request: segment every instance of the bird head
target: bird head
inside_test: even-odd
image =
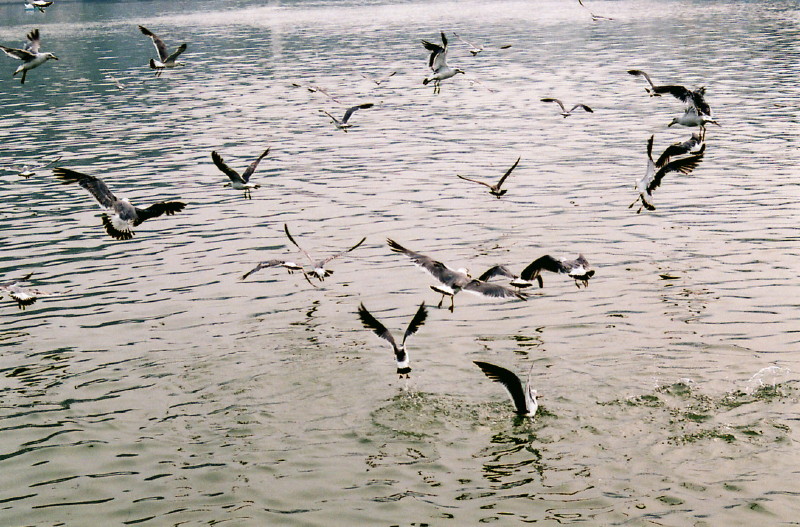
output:
[[[461,73],[461,74],[465,74],[465,71],[457,68],[456,67],[455,72],[456,74]]]
[[[673,118],[673,119],[668,125],[668,127],[670,127],[676,124],[679,124],[679,119],[677,118]]]
[[[50,59],[59,60],[57,56],[52,53],[48,53],[50,52],[46,53],[47,58]]]

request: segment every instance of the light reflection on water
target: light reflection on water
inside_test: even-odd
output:
[[[798,164],[796,6],[787,4],[592,2],[592,10],[616,20],[593,24],[580,6],[561,3],[311,4],[236,5],[211,1],[193,4],[60,2],[41,16],[26,15],[18,4],[1,4],[0,42],[15,44],[34,23],[42,30],[43,46],[62,58],[32,71],[23,87],[10,77],[14,62],[4,61],[0,93],[1,163],[64,153],[62,165],[103,178],[113,191],[141,205],[168,198],[187,202],[185,212],[143,223],[133,240],[121,244],[105,236],[95,207],[78,186],[62,186],[45,171],[26,181],[6,172],[0,185],[0,276],[12,278],[33,270],[37,288],[66,291],[22,311],[5,299],[0,327],[2,388],[0,515],[4,524],[208,523],[324,525],[382,525],[484,521],[732,524],[798,516],[792,468],[796,401],[798,192],[794,177]],[[527,302],[494,302],[461,294],[454,313],[433,309],[424,330],[410,340],[412,380],[396,381],[391,353],[357,321],[355,309],[361,299],[391,327],[400,327],[416,304],[438,302],[427,278],[384,244],[386,238],[475,273],[500,262],[519,270],[540,254],[586,255],[598,271],[588,290],[551,275]],[[721,127],[709,130],[706,158],[691,176],[670,175],[655,193],[656,212],[638,214],[627,208],[646,163],[646,138],[655,133],[657,150],[691,133],[665,127],[681,106],[671,98],[647,98],[641,82],[624,71],[642,67],[660,81],[704,85]],[[334,252],[367,235],[364,246],[331,264],[336,273],[317,289],[281,270],[265,269],[244,283],[238,279],[259,260],[299,256],[283,235],[284,222],[313,254]],[[543,411],[534,422],[515,419],[501,387],[486,380],[471,360],[488,360],[524,373],[533,362]],[[453,38],[449,60],[469,74],[444,83],[439,97],[421,85],[426,57],[419,38],[434,39],[440,30],[455,31],[487,49],[475,58]],[[209,156],[215,148],[234,166],[243,167],[268,145],[272,149],[255,174],[252,201],[227,188]],[[186,65],[156,79],[145,66],[154,49],[136,25],[147,25],[174,46],[187,41]],[[367,101],[377,105],[354,115],[352,132],[340,133],[320,113]],[[493,181],[521,155],[502,201],[454,174]],[[596,113],[562,119],[541,96],[588,103]],[[292,82],[322,86],[341,102],[291,86]],[[360,77],[399,72],[380,88]],[[106,72],[127,85],[118,91]]]

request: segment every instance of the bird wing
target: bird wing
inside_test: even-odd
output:
[[[431,52],[428,63],[430,68],[434,71],[436,71],[446,64],[446,49],[440,45],[429,42],[422,39],[422,43],[425,48]]]
[[[519,277],[509,270],[506,266],[502,265],[497,265],[490,268],[481,275],[478,279],[480,281],[485,282],[497,276],[504,276],[508,278],[515,279]]]
[[[497,298],[508,298],[515,297],[524,300],[528,297],[523,293],[514,290],[505,286],[493,283],[489,283],[474,279],[472,279],[463,286],[463,290],[475,294],[488,297]]]
[[[503,184],[506,179],[517,166],[521,158],[522,157],[518,157],[518,158],[512,166],[506,172],[501,178],[497,184],[497,189],[499,189]]]
[[[459,175],[456,176],[460,178],[462,178],[461,179],[480,184],[485,186],[491,189],[492,187],[493,186],[485,182],[478,180],[469,178]]]
[[[522,383],[518,376],[509,370],[505,368],[492,364],[480,361],[473,361],[483,372],[488,378],[503,385],[507,390],[516,409],[517,413],[524,414],[528,412],[524,390]]]
[[[692,92],[684,86],[674,85],[666,85],[662,86],[653,86],[653,92],[659,94],[668,93],[671,95],[684,102],[693,104],[692,96]]]
[[[7,55],[13,58],[27,62],[31,61],[35,58],[35,54],[27,50],[12,48],[10,48],[0,45],[0,49]]]
[[[541,289],[543,283],[540,274],[542,270],[545,270],[556,273],[565,273],[567,270],[561,261],[549,255],[545,255],[531,262],[521,273],[520,278],[529,281],[536,278]]]
[[[576,104],[571,108],[570,113],[577,109],[577,108],[581,108],[587,112],[589,113],[593,113],[593,110],[588,106],[584,104]]]
[[[460,284],[467,276],[451,269],[444,264],[429,257],[405,248],[393,240],[387,238],[387,242],[392,250],[403,254],[410,258],[414,263],[426,271],[445,286],[452,287],[454,284],[460,287]]]
[[[168,57],[168,52],[167,48],[165,44],[159,37],[143,26],[139,25],[138,27],[143,34],[150,37],[155,47],[160,59],[162,63],[166,62]]]
[[[53,174],[60,179],[66,184],[76,182],[90,193],[102,207],[109,209],[113,209],[117,199],[103,181],[98,178],[60,167],[53,168]]]
[[[648,185],[646,189],[649,194],[660,185],[661,181],[666,174],[670,172],[678,172],[684,174],[688,174],[693,171],[702,160],[704,155],[705,145],[704,145],[697,154],[673,161],[668,163],[659,169],[655,174],[652,181]]]
[[[395,349],[396,345],[394,338],[387,328],[376,319],[365,307],[362,302],[358,309],[358,314],[363,324],[367,329],[371,329],[376,335],[392,344]]]
[[[424,323],[426,319],[428,313],[424,301],[420,305],[417,311],[412,319],[409,324],[404,334],[403,339],[403,343],[405,343],[406,339],[410,336],[415,334],[418,330]]]
[[[286,234],[289,239],[312,263],[313,265],[314,261],[310,254],[301,247],[299,246],[290,233],[288,228],[288,224],[284,224],[284,229]]]
[[[36,170],[46,168],[60,161],[62,157],[62,156],[59,155],[54,159],[44,164],[36,166],[35,168]]]
[[[328,112],[324,110],[318,110],[321,112],[327,115],[332,121],[338,125],[344,124],[343,123],[339,121],[339,119],[335,117]]]
[[[685,142],[673,144],[666,148],[655,163],[656,168],[660,168],[666,164],[671,157],[688,154],[696,143],[695,143],[690,140]]]
[[[373,107],[375,105],[372,103],[365,103],[359,105],[353,106],[347,109],[341,121],[342,124],[347,123],[350,117],[356,110],[360,109],[364,109]]]
[[[360,241],[353,246],[348,249],[335,254],[328,257],[317,264],[323,265],[332,260],[352,251],[361,245],[366,239],[364,236]]]
[[[252,269],[246,273],[242,276],[241,280],[245,280],[248,276],[264,268],[274,267],[276,266],[283,265],[285,262],[282,260],[269,260],[262,262],[258,263],[257,266]]]
[[[471,48],[476,49],[481,49],[482,51],[482,48],[479,48],[471,43],[465,40],[456,33],[454,33],[454,36],[460,40],[461,42],[465,44]]]
[[[544,102],[554,102],[558,104],[561,108],[562,112],[566,112],[566,110],[563,103],[559,99],[553,98],[542,98],[541,101]]]
[[[135,208],[137,217],[132,224],[136,226],[149,219],[161,216],[165,214],[169,216],[181,211],[185,208],[186,204],[182,202],[158,202],[144,209]]]
[[[38,54],[40,47],[40,34],[38,29],[34,29],[27,34],[28,41],[25,45],[25,49],[29,51],[34,54]]]
[[[651,87],[651,88],[655,89],[655,86],[652,81],[649,75],[645,72],[641,70],[631,69],[633,70],[628,70],[628,73],[635,76],[640,76],[644,77]]]
[[[250,177],[252,176],[261,160],[269,153],[270,149],[269,146],[259,157],[250,164],[244,172],[241,177],[245,183],[249,182]]]
[[[653,162],[652,156],[652,152],[654,137],[654,135],[650,135],[652,136],[648,139],[647,147],[647,151],[649,162]]]
[[[177,48],[175,52],[174,52],[166,58],[163,62],[168,63],[174,62],[187,48],[187,44],[183,43]]]
[[[242,176],[240,176],[238,172],[231,168],[225,163],[221,157],[216,151],[212,151],[211,156],[214,163],[218,169],[228,176],[231,181],[236,182],[246,182]]]
[[[709,105],[705,100],[704,96],[705,88],[701,88],[691,93],[692,102],[694,106],[698,111],[700,115],[704,115],[711,116],[711,110]]]

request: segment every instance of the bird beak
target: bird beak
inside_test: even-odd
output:
[[[53,55],[52,54],[52,58],[56,60],[59,60],[57,56]]]

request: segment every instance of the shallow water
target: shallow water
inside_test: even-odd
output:
[[[59,2],[44,13],[26,13],[17,2],[0,4],[0,43],[16,46],[31,27],[42,29],[42,47],[61,57],[31,72],[24,87],[10,77],[15,61],[0,61],[0,164],[64,154],[60,165],[95,175],[140,206],[168,198],[187,202],[185,212],[144,222],[131,241],[117,242],[103,233],[97,208],[79,186],[63,186],[45,170],[26,181],[7,171],[0,181],[0,277],[11,279],[32,271],[37,288],[63,292],[21,311],[7,298],[1,304],[0,521],[3,525],[471,525],[475,524],[708,525],[792,524],[798,516],[797,450],[798,250],[798,8],[793,2],[586,2],[611,22],[592,22],[587,11],[568,2],[357,3],[353,2]],[[390,350],[361,325],[354,311],[361,301],[397,335],[422,300],[436,306],[431,279],[386,247],[385,237],[473,273],[500,262],[518,271],[539,255],[586,256],[598,272],[585,290],[551,273],[526,303],[457,295],[454,313],[435,309],[410,343],[412,379],[397,380]],[[703,85],[721,127],[709,128],[705,159],[689,177],[671,173],[654,195],[657,211],[635,214],[633,182],[645,172],[647,138],[654,133],[657,153],[691,131],[665,127],[682,105],[670,97],[649,98],[629,68],[646,69],[657,82]],[[239,281],[258,260],[302,257],[283,235],[284,222],[307,250],[325,256],[367,237],[364,246],[330,264],[336,273],[315,289],[300,276],[269,268]],[[531,376],[542,397],[542,412],[532,422],[516,418],[502,388],[484,377],[471,361],[486,360]],[[476,58],[452,37],[448,61],[468,73],[444,82],[439,96],[421,85],[427,56],[418,39],[436,39],[440,28],[486,47]],[[268,146],[272,149],[252,179],[262,185],[249,200],[229,188],[209,157],[214,148],[239,171]],[[136,25],[146,25],[173,46],[186,41],[185,66],[155,78],[145,64],[155,51]],[[455,174],[494,181],[521,155],[501,201]],[[336,114],[361,101],[377,105],[356,113],[350,133],[339,132],[318,110]],[[595,112],[563,119],[545,96],[589,104]],[[294,82],[322,86],[341,103],[290,85]],[[399,72],[379,88],[360,77]],[[126,84],[120,91],[105,73]]]

